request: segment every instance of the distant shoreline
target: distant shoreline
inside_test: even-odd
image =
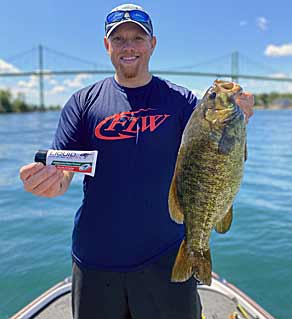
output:
[[[34,109],[22,111],[14,111],[4,112],[0,112],[0,115],[13,114],[18,114],[35,113],[43,113],[51,111],[60,111],[61,109],[61,107],[52,107],[54,108],[40,109]]]
[[[255,104],[254,109],[269,110],[290,110],[292,109],[292,105],[283,107],[284,106],[276,105],[271,105],[267,107],[266,107],[262,105],[256,105]]]
[[[60,111],[63,108],[51,108],[53,109],[35,110],[30,110],[19,112],[21,111],[7,112],[0,112],[0,117],[1,115],[14,114],[18,114],[35,113],[39,113]],[[255,105],[254,108],[254,110],[292,110],[292,105],[283,107],[284,106],[275,105],[271,105],[268,107],[267,107],[260,105]]]

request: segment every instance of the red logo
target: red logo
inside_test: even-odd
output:
[[[150,109],[141,109],[137,111],[133,111],[123,112],[109,116],[103,120],[96,126],[95,131],[95,136],[100,139],[107,140],[115,140],[124,139],[135,138],[138,132],[144,132],[148,130],[151,132],[155,131],[170,115],[169,114],[153,115],[142,115],[146,113],[155,109],[148,108]]]

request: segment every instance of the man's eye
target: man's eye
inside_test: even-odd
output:
[[[122,41],[122,38],[117,36],[113,38],[113,42],[118,43]]]
[[[140,41],[144,40],[142,36],[136,36],[136,39],[135,37],[136,41]]]

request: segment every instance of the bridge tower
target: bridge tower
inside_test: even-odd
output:
[[[232,81],[237,82],[238,82],[239,66],[238,55],[239,57],[238,51],[234,51],[233,53],[232,51],[231,62],[231,69]]]

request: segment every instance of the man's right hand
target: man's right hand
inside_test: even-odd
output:
[[[22,181],[24,185],[25,190],[34,194],[38,196],[49,197],[49,198],[57,196],[62,194],[67,190],[68,184],[66,188],[62,184],[64,177],[64,172],[51,165],[45,166],[41,163],[34,163],[36,162],[21,167],[19,174]],[[70,181],[71,181],[73,175],[71,172]]]

